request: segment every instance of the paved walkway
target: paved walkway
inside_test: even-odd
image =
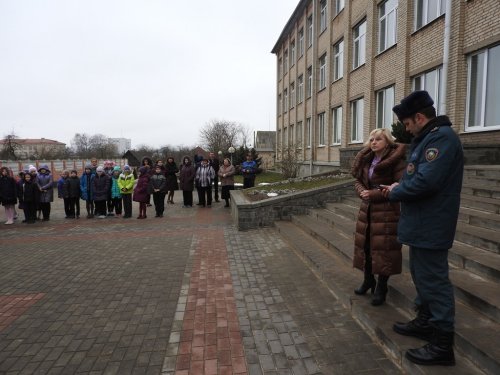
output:
[[[352,319],[348,312],[289,248],[273,228],[240,233],[232,226],[229,211],[220,203],[214,203],[212,208],[182,209],[178,193],[175,204],[166,206],[165,218],[154,218],[154,209],[148,208],[150,217],[145,220],[111,218],[65,220],[60,200],[54,203],[51,221],[28,225],[17,223],[11,226],[0,225],[0,374],[236,374],[397,374],[401,373]]]

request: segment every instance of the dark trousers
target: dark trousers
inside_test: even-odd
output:
[[[36,202],[23,202],[23,208],[26,222],[34,222],[36,219]]]
[[[183,202],[184,206],[192,206],[193,204],[193,192],[191,191],[184,191],[183,189]]]
[[[94,215],[94,201],[92,200],[86,200],[86,210],[88,215]]]
[[[120,215],[121,215],[122,211],[122,198],[113,198],[112,201],[112,206],[114,209],[115,210],[115,214]],[[108,208],[108,212],[110,212],[109,209],[109,205]]]
[[[200,185],[199,189],[200,195],[200,202],[203,206],[212,204],[212,191],[211,186],[201,187]]]
[[[108,198],[106,203],[107,207],[107,211],[108,213],[112,213],[115,208],[115,204],[114,206],[115,200],[111,198]]]
[[[449,279],[448,254],[448,249],[429,249],[410,247],[410,269],[413,281],[415,285],[417,293],[415,301],[416,306],[421,307],[428,308],[432,316],[428,321],[437,328],[444,331],[454,331],[454,325],[455,307],[453,287]]]
[[[68,201],[68,211],[66,212],[66,216],[71,218],[75,218],[75,212],[78,217],[80,213],[79,210],[79,199],[77,198],[66,198]],[[77,211],[76,213],[76,209],[77,207]]]
[[[130,194],[123,194],[122,197],[123,206],[124,210],[124,216],[127,217],[131,217],[132,215],[132,195]]]
[[[203,197],[202,199],[203,192],[202,187],[198,184],[200,183],[196,183],[196,188],[198,196],[198,204],[202,204],[202,201]]]
[[[66,217],[69,217],[70,215],[70,198],[63,198],[64,205],[64,209]],[[73,215],[74,217],[74,214]]]
[[[243,187],[244,189],[254,187],[255,181],[255,176],[245,176],[243,179],[244,186]]]
[[[216,201],[220,200],[219,199],[219,191],[218,176],[216,172],[213,182],[214,190],[214,196]]]
[[[40,202],[40,206],[42,213],[44,219],[48,219],[50,218],[51,206],[50,202]]]
[[[104,215],[105,217],[106,213],[106,200],[101,200],[99,201],[94,201],[95,205],[95,215],[101,216]]]
[[[166,196],[165,192],[156,192],[152,194],[153,196],[153,200],[155,208],[156,214],[157,215],[163,215],[165,202],[165,196]]]

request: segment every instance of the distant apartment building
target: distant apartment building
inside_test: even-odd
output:
[[[277,59],[276,101],[277,105],[277,150],[283,149],[282,145],[295,144],[300,151],[302,162],[301,174],[315,173],[338,167],[348,168],[353,155],[360,149],[373,128],[391,127],[396,120],[391,108],[412,91],[425,89],[432,95],[438,112],[449,116],[464,145],[466,163],[499,164],[500,157],[500,0],[410,0],[406,1],[388,0],[302,0],[298,4],[272,50]],[[449,24],[449,34],[445,34],[445,24]],[[282,157],[278,151],[277,162]]]
[[[256,152],[261,158],[261,167],[265,169],[269,169],[274,167],[274,164],[276,152],[276,131],[254,131],[254,147]]]
[[[131,139],[121,138],[108,138],[108,141],[113,144],[116,145],[118,154],[123,155],[126,151],[131,149]]]
[[[17,159],[39,159],[52,158],[55,156],[64,154],[66,144],[58,141],[44,138],[36,139],[22,139],[16,138],[11,141],[14,145],[15,153]],[[0,147],[3,151],[8,141],[5,139],[0,139]]]

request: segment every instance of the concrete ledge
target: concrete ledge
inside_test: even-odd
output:
[[[316,188],[254,202],[251,202],[246,199],[243,190],[234,190],[230,192],[231,196],[231,213],[233,221],[239,230],[245,230],[263,227],[274,226],[274,221],[279,220],[290,220],[292,215],[305,214],[309,208],[325,207],[326,202],[334,202],[339,201],[345,196],[350,196],[354,194],[354,179],[349,181],[336,183]]]

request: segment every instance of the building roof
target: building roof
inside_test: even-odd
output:
[[[277,54],[280,48],[281,43],[285,40],[290,32],[294,27],[297,21],[302,15],[311,0],[301,0],[295,9],[290,18],[286,24],[279,37],[275,45],[271,51],[272,54]]]
[[[67,144],[58,141],[44,138],[36,139],[26,139],[16,138],[12,140],[12,141],[21,145],[28,145],[32,144],[34,145],[41,144],[60,145],[64,146]],[[0,139],[0,144],[2,144],[7,143],[6,139]]]

